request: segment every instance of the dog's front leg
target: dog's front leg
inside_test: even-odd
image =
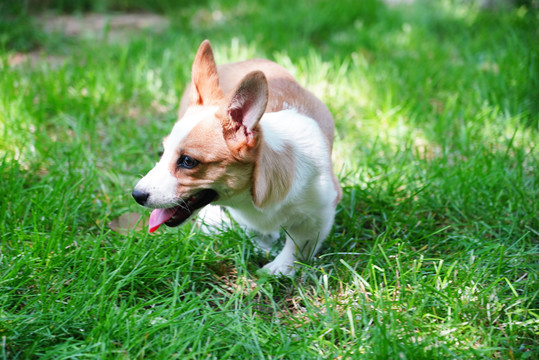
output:
[[[198,227],[206,234],[213,234],[216,230],[219,231],[224,230],[231,227],[231,222],[230,218],[224,208],[220,206],[216,205],[208,205],[200,210],[198,214],[196,222]]]
[[[280,237],[280,233],[277,231],[269,233],[263,234],[264,233],[259,233],[255,231],[255,234],[253,239],[253,243],[256,249],[264,255],[267,256],[270,254],[275,244]]]
[[[333,216],[327,217],[322,217],[316,220],[314,219],[290,227],[286,232],[286,241],[283,249],[273,261],[264,266],[271,274],[280,275],[291,276],[295,273],[294,264],[297,259],[304,261],[310,259],[318,252],[329,233],[333,224]],[[332,212],[335,210],[330,208],[326,210]]]

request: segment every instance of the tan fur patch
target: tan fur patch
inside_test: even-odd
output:
[[[223,136],[221,126],[218,119],[214,117],[210,117],[201,121],[178,145],[176,149],[177,155],[176,159],[183,155],[188,155],[201,162],[194,169],[177,168],[175,160],[170,163],[170,171],[178,180],[178,195],[182,197],[190,196],[198,190],[211,188],[218,191],[225,199],[249,188],[253,169],[252,164],[237,161],[232,155]]]

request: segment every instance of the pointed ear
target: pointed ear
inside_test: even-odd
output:
[[[190,97],[190,104],[195,105],[207,105],[214,104],[220,101],[224,96],[219,86],[219,78],[215,61],[210,43],[208,40],[204,40],[200,46],[195,57],[192,68],[192,84],[193,86]]]
[[[260,119],[265,112],[268,100],[268,86],[266,78],[263,72],[259,71],[253,71],[245,76],[234,90],[230,94],[228,98],[224,103],[218,113],[222,123],[224,136],[227,141],[235,141],[237,146],[247,145],[249,147],[254,147],[256,143],[257,126]]]

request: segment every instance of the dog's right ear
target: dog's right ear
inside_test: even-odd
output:
[[[223,128],[223,134],[228,146],[234,153],[238,153],[244,150],[248,151],[257,147],[259,129],[258,124],[260,119],[264,113],[268,102],[268,85],[266,77],[262,71],[253,71],[245,76],[230,94],[221,106],[216,115],[221,121]]]
[[[191,91],[190,102],[191,105],[212,105],[218,103],[224,96],[219,86],[219,78],[212,48],[208,40],[204,40],[200,46],[195,57],[192,68],[192,81],[193,91]]]

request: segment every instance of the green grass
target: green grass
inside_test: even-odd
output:
[[[77,38],[41,32],[31,16],[2,23],[0,41],[0,278],[0,358],[161,358],[254,358],[279,359],[354,358],[377,359],[529,359],[538,358],[539,312],[538,306],[539,198],[538,156],[539,130],[539,18],[536,5],[496,12],[459,1],[428,1],[390,7],[371,1],[332,1],[296,2],[207,1],[207,9],[188,3],[179,7],[160,0],[157,11],[165,12],[172,24],[161,34],[134,30],[118,41],[109,33]],[[109,222],[127,212],[147,213],[129,197],[135,183],[156,161],[162,137],[170,131],[196,48],[203,38],[211,39],[219,63],[257,56],[277,60],[327,103],[336,120],[335,167],[344,189],[333,232],[319,256],[300,267],[295,279],[276,279],[257,276],[257,271],[267,260],[256,253],[248,235],[238,228],[207,237],[188,225],[150,235],[141,230],[120,234],[110,230]],[[12,60],[19,50],[37,48],[42,55],[31,63],[14,64]],[[129,1],[116,8],[103,0],[98,10],[130,8]],[[83,1],[72,9],[87,9]]]

